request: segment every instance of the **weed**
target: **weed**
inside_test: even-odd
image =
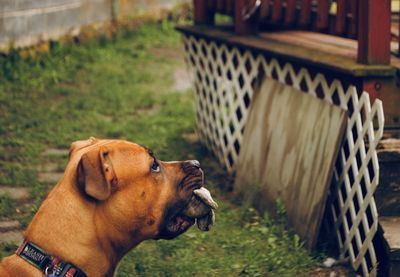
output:
[[[4,195],[0,195],[0,218],[5,217],[7,217],[15,212],[15,201],[7,194],[2,194]]]
[[[18,246],[15,242],[11,241],[12,242],[8,242],[0,243],[0,259],[5,256],[7,256],[13,254]]]

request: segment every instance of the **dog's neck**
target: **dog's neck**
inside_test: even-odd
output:
[[[94,211],[98,208],[94,202],[84,201],[78,194],[80,193],[74,184],[67,184],[61,181],[50,193],[39,209],[25,233],[25,238],[34,243],[50,254],[58,257],[77,266],[89,276],[113,276],[119,262],[125,253],[141,242],[139,241],[134,241],[125,234],[120,233],[116,229],[114,233],[109,231],[112,226],[105,224],[111,224],[106,220],[100,220],[101,214]]]

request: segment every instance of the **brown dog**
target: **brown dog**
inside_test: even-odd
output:
[[[183,233],[193,224],[194,220],[182,215],[182,211],[189,202],[195,189],[199,189],[203,183],[203,173],[197,161],[174,162],[162,162],[157,160],[149,149],[130,142],[118,140],[99,140],[92,138],[85,141],[79,141],[72,143],[70,151],[70,159],[63,176],[42,204],[25,233],[25,239],[52,255],[75,266],[91,277],[113,276],[119,261],[128,251],[146,239],[171,239]],[[0,276],[42,277],[44,273],[15,254],[4,259],[0,265]]]

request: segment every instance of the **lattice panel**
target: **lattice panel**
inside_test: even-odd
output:
[[[382,135],[384,122],[382,103],[377,99],[371,108],[368,92],[358,92],[352,85],[346,89],[339,80],[328,81],[322,73],[313,75],[305,68],[296,68],[290,63],[281,64],[277,59],[260,54],[256,55],[247,50],[242,51],[237,48],[183,35],[187,63],[193,75],[195,90],[196,120],[199,134],[201,138],[230,172],[234,171],[234,166],[239,154],[249,106],[257,83],[264,77],[272,78],[347,110],[348,118],[346,135],[336,163],[330,192],[331,200],[330,211],[334,220],[340,249],[343,257],[350,257],[354,269],[362,271],[364,276],[374,276],[376,272],[377,260],[372,239],[377,231],[378,217],[373,194],[378,184],[379,170],[376,147]]]

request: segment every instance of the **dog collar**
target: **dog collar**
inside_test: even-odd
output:
[[[54,277],[87,277],[87,275],[77,267],[70,263],[65,262],[56,257],[54,257],[48,254],[43,250],[34,244],[26,240],[24,241],[17,250],[15,254],[23,259],[43,272],[45,276]]]

